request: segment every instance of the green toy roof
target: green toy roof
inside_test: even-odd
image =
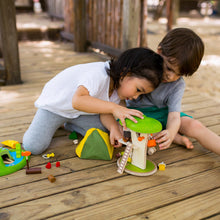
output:
[[[13,158],[10,154],[8,149],[0,147],[0,157],[1,159],[3,155],[7,155],[9,157],[7,158],[13,159]]]
[[[134,116],[133,116],[138,122],[136,123],[132,121],[129,119],[125,119],[126,125],[129,129],[139,133],[156,133],[161,131],[162,130],[162,126],[160,122],[157,120],[153,118],[148,117],[144,115],[144,118],[142,119],[138,117]],[[121,121],[118,122],[122,125]]]

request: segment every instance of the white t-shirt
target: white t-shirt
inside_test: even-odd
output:
[[[35,106],[38,108],[44,109],[64,117],[69,118],[76,118],[81,115],[93,114],[76,110],[72,106],[72,99],[74,94],[79,86],[84,86],[89,92],[90,96],[106,101],[110,101],[119,104],[120,101],[116,89],[113,93],[109,99],[109,90],[110,78],[106,71],[109,67],[109,62],[95,62],[93,63],[82,64],[70,67],[66,69],[58,74],[47,83],[44,87],[40,96],[35,103]]]

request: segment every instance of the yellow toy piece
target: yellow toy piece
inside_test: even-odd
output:
[[[6,146],[10,147],[14,149],[16,149],[16,144],[19,144],[19,142],[14,140],[7,140],[0,143]]]
[[[45,159],[48,159],[55,156],[55,154],[53,153],[49,153],[51,154],[45,154],[41,156]]]
[[[102,130],[94,128],[92,128],[88,130],[86,134],[77,147],[75,151],[76,151],[77,156],[83,159],[88,159],[107,160],[111,160],[113,155],[114,147],[110,144],[109,135],[105,132],[102,131]]]
[[[166,167],[166,164],[163,162],[162,162],[158,164],[158,167],[160,171],[164,171]]]
[[[53,153],[49,154],[47,154],[47,156],[48,158],[53,157],[56,155]]]

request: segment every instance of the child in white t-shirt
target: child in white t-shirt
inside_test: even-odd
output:
[[[103,130],[108,129],[110,133],[110,138],[111,144],[117,147],[122,145],[118,141],[122,136],[115,118],[120,119],[125,127],[125,117],[135,121],[133,116],[142,117],[143,113],[137,110],[129,109],[119,105],[120,100],[131,99],[136,99],[139,95],[148,93],[154,90],[161,82],[163,71],[163,60],[161,56],[149,49],[143,48],[135,48],[124,51],[117,60],[113,60],[106,62],[99,62],[77,65],[66,69],[58,74],[45,85],[42,92],[35,105],[38,109],[36,114],[30,126],[24,135],[23,140],[23,148],[32,152],[32,154],[39,154],[47,149],[56,130],[65,123],[69,123],[73,126],[75,131],[84,135],[89,128],[99,128]],[[97,114],[100,114],[101,125]]]

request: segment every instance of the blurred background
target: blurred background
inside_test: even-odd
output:
[[[13,1],[15,8],[15,14],[18,44],[22,41],[61,41],[73,43],[73,51],[81,52],[94,51],[103,55],[107,60],[111,56],[117,56],[122,50],[137,46],[147,46],[156,51],[159,42],[169,30],[178,27],[187,27],[193,29],[203,40],[205,44],[205,54],[199,70],[191,77],[186,79],[187,86],[192,89],[210,98],[220,102],[220,5],[220,1],[202,0],[15,0],[3,1],[8,2]],[[4,65],[4,61],[0,60],[0,64]]]

